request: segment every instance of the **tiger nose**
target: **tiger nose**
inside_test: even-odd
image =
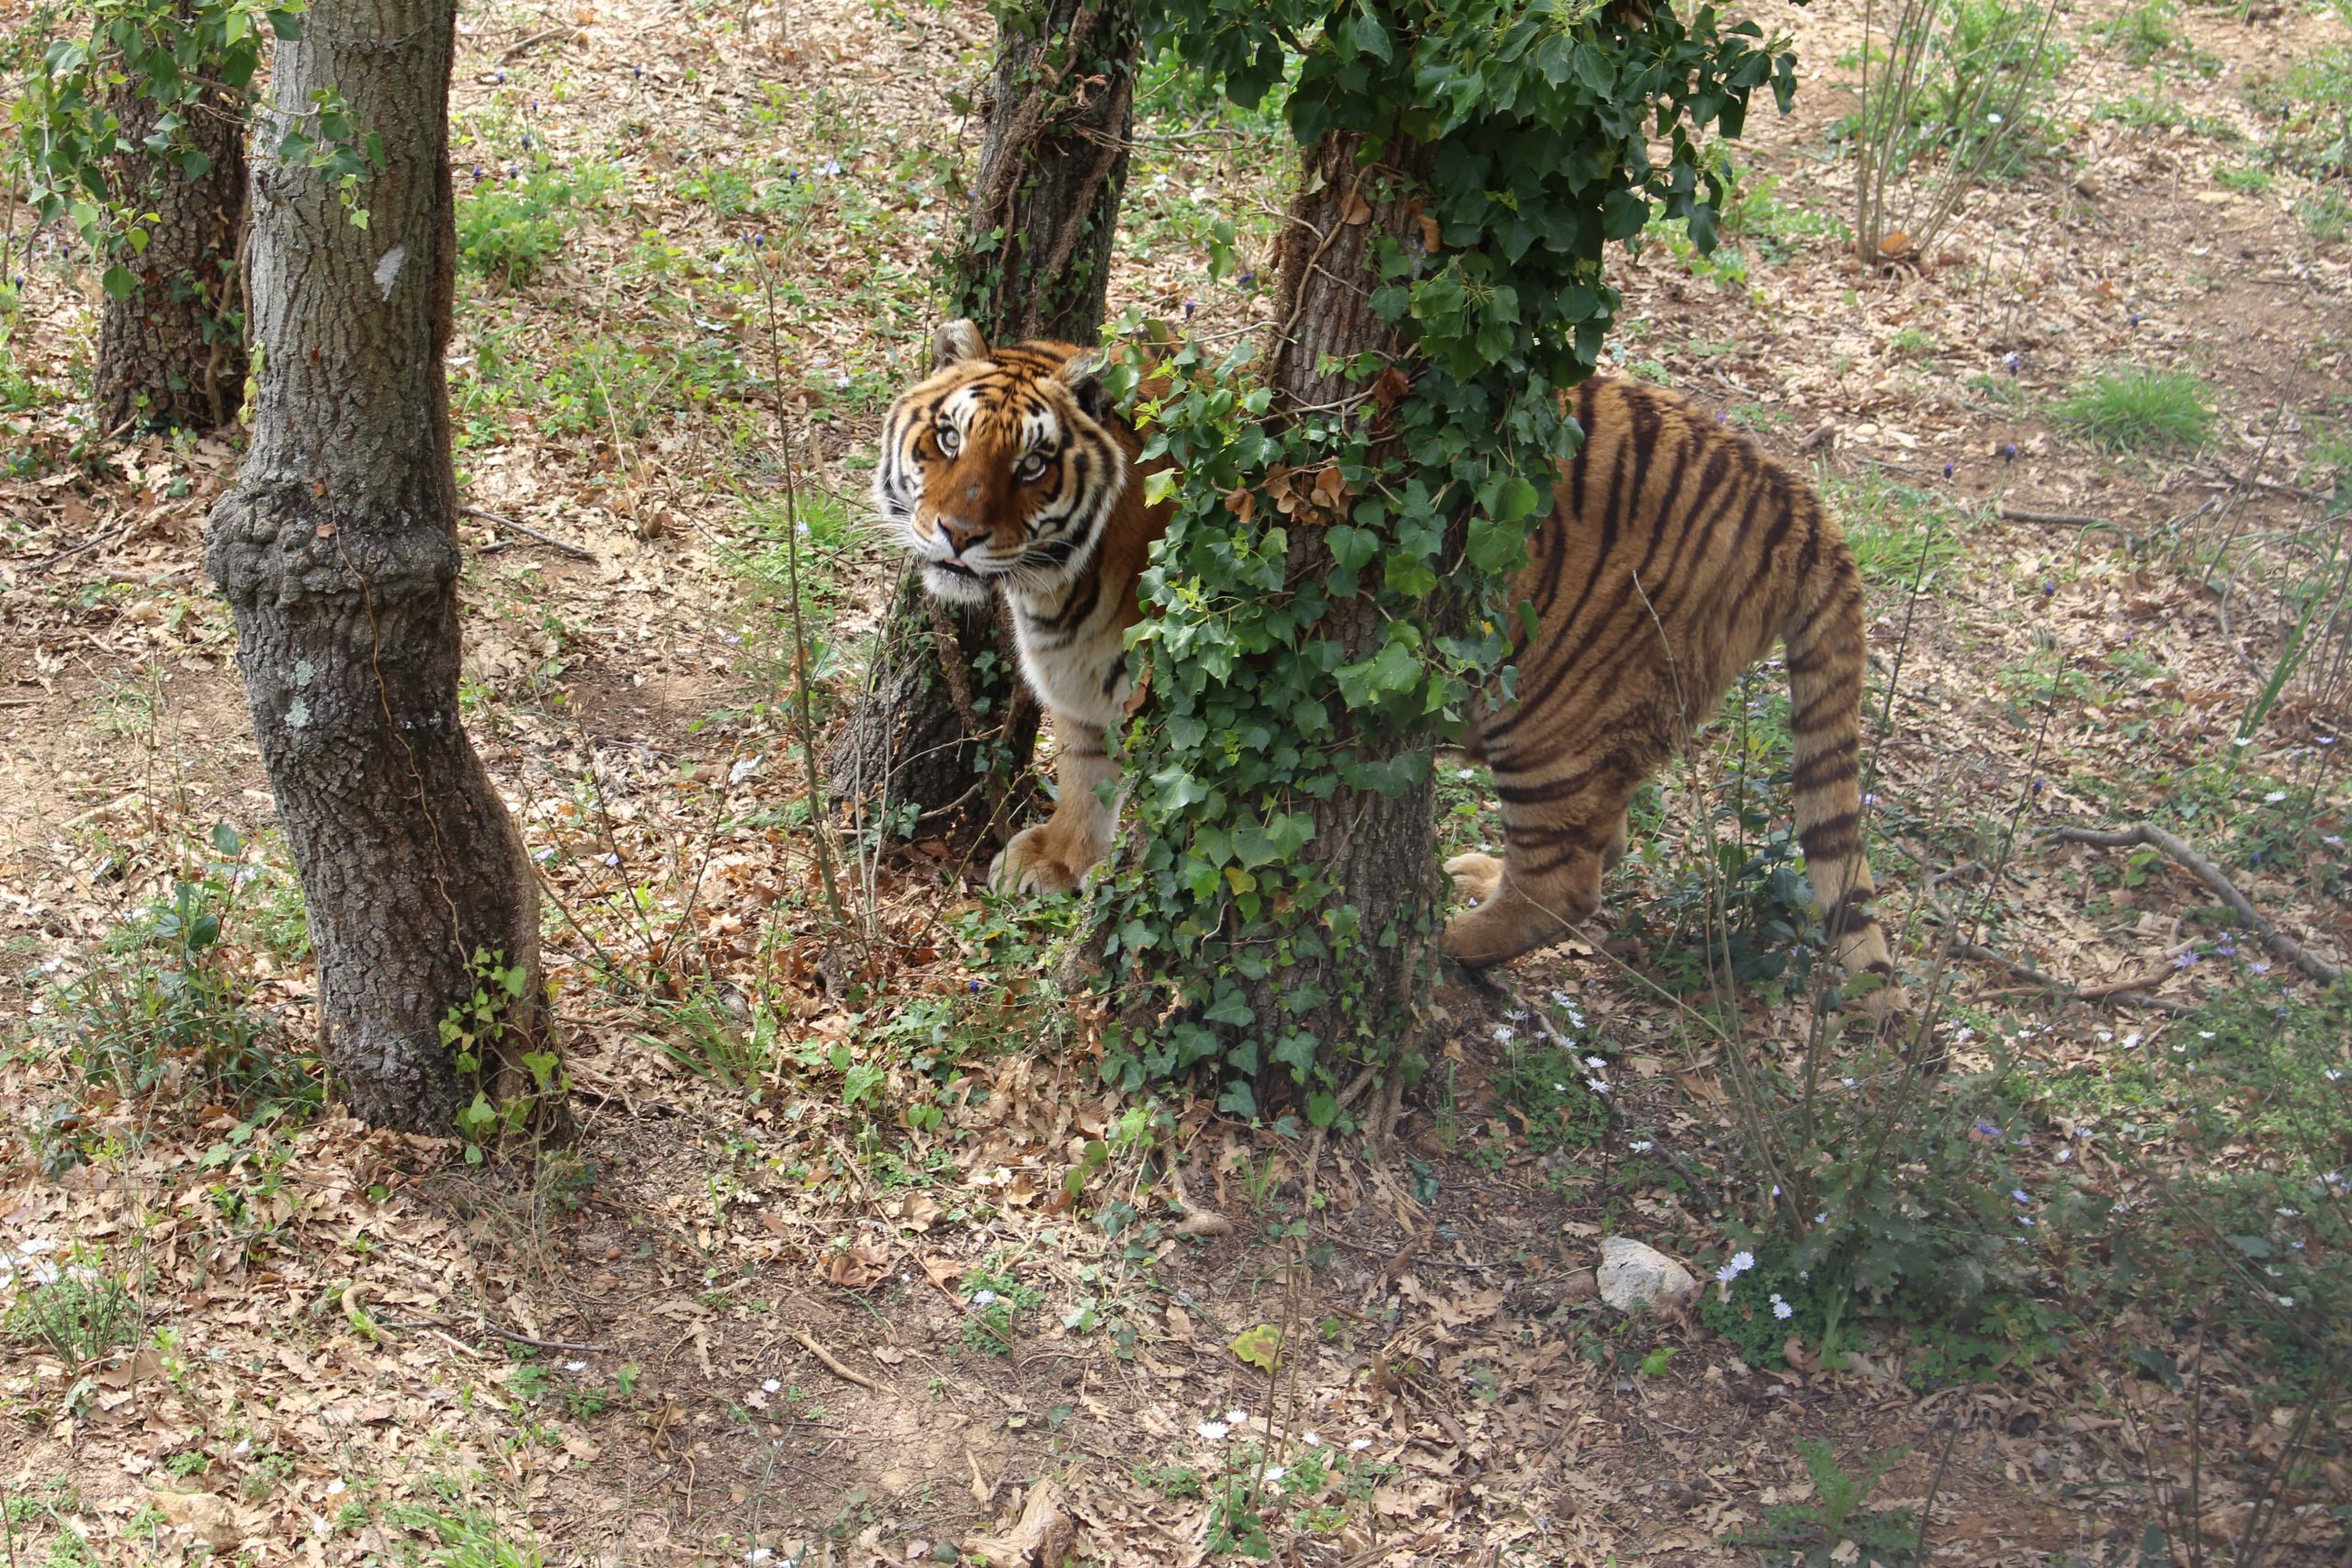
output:
[[[937,519],[941,532],[950,545],[951,556],[961,557],[965,550],[982,536],[985,529],[966,524],[958,519],[944,516]]]

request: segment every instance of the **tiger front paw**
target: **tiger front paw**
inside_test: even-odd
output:
[[[1070,893],[1077,888],[1089,865],[1069,863],[1071,859],[1057,852],[1048,824],[1029,828],[1014,835],[991,863],[988,880],[990,887],[1000,893],[1025,895]]]

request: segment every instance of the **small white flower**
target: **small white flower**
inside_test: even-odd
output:
[[[1846,1076],[1841,1078],[1842,1087],[1849,1090],[1855,1088],[1858,1080],[1852,1076]]]
[[[2279,1305],[2286,1308],[2291,1308],[2295,1305],[2296,1298],[2290,1294],[2281,1294],[2277,1298]]]
[[[325,1489],[325,1495],[331,1497],[339,1495],[347,1490],[346,1484],[340,1477],[330,1481]]]
[[[1226,1438],[1229,1430],[1227,1423],[1216,1421],[1204,1421],[1197,1426],[1196,1430],[1201,1438],[1211,1442],[1220,1441]]]
[[[1466,767],[1459,770],[1459,776],[1462,780],[1468,781],[1476,780],[1476,769]]]
[[[2282,1207],[2277,1209],[2276,1213],[2281,1217],[2291,1218],[2300,1217],[2300,1210],[2292,1207]]]
[[[1645,1154],[1650,1151],[1654,1146],[1653,1140],[1641,1139],[1633,1141],[1630,1145],[1631,1152],[1637,1154]]]
[[[1584,1064],[1588,1068],[1596,1073],[1601,1072],[1606,1070],[1608,1064],[1605,1059],[1598,1056],[1589,1055],[1584,1058]]]
[[[1249,1419],[1248,1412],[1240,1409],[1230,1409],[1225,1415],[1225,1420],[1234,1426],[1244,1425]]]
[[[772,1394],[779,1392],[783,1386],[778,1379],[772,1378],[763,1381],[761,1386],[763,1393]]]
[[[1987,114],[1987,124],[1997,126],[2003,123],[2003,118],[1997,111]]]
[[[2240,737],[2233,739],[2232,743],[2234,748],[2242,749],[2252,746],[2255,742],[2250,737]]]
[[[1321,1440],[1317,1433],[1310,1431],[1302,1435],[1301,1441],[1304,1446],[1311,1448],[1321,1446]]]
[[[1507,1025],[1496,1025],[1493,1030],[1493,1036],[1499,1043],[1510,1043],[1515,1037],[1515,1032]]]
[[[2265,803],[2269,804],[2276,804],[2285,801],[2288,797],[2288,792],[2281,790],[2268,792],[2265,796]]]
[[[985,1307],[995,1303],[998,1300],[996,1293],[989,1290],[983,1289],[976,1292],[971,1298],[971,1303],[977,1306]]]
[[[587,1363],[582,1360],[568,1360],[563,1364],[565,1371],[575,1373],[585,1370]]]
[[[748,1551],[745,1556],[746,1562],[759,1568],[774,1560],[775,1552],[771,1548],[760,1547]]]
[[[1610,1091],[1609,1086],[1597,1078],[1588,1077],[1585,1080],[1586,1087],[1592,1092],[1598,1095],[1607,1095]]]
[[[1284,1467],[1277,1465],[1267,1467],[1263,1474],[1263,1480],[1269,1484],[1280,1483],[1286,1473]]]
[[[1793,1308],[1788,1303],[1776,1296],[1772,1303],[1773,1313],[1776,1319],[1786,1320],[1793,1315]]]
[[[1372,1440],[1367,1438],[1358,1438],[1350,1442],[1349,1447],[1350,1452],[1360,1452],[1369,1449],[1372,1445]]]

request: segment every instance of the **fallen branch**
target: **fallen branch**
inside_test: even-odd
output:
[[[497,58],[500,65],[510,64],[539,45],[571,33],[576,29],[566,27],[556,27],[530,35],[509,46]]]
[[[2109,848],[2143,846],[2156,849],[2195,874],[2213,894],[2256,931],[2269,950],[2323,986],[2335,984],[2342,976],[2341,969],[2310,952],[2257,911],[2248,898],[2211,863],[2174,834],[2145,821],[2125,829],[2110,830],[2060,826],[2044,836],[2055,840]]]
[[[529,538],[571,558],[594,563],[600,558],[586,548],[554,536],[500,514],[469,507],[461,509],[461,515],[486,522]]]
[[[814,1358],[829,1371],[847,1382],[876,1393],[886,1392],[879,1383],[842,1363],[820,1344],[806,1329],[796,1327],[789,1330],[790,1335]]]
[[[2022,980],[2069,1001],[2110,1001],[2138,1005],[2166,1012],[2184,1012],[2191,1010],[2188,1004],[2154,995],[2154,988],[2167,977],[2165,971],[2084,987],[2040,970],[1981,943],[1954,939],[1948,943],[1947,950],[1953,956],[1992,963]]]

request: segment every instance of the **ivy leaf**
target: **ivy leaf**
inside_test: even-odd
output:
[[[1261,1324],[1243,1331],[1231,1341],[1230,1349],[1239,1361],[1272,1374],[1278,1369],[1283,1337],[1280,1328],[1275,1325]]]

